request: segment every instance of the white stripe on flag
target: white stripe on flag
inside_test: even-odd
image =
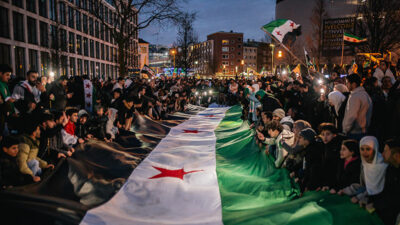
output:
[[[87,212],[81,224],[117,224],[121,225],[156,224],[185,224],[189,225],[212,224],[222,224],[221,202],[216,171],[216,160],[215,156],[216,138],[214,131],[224,116],[227,108],[208,108],[181,124],[171,129],[171,131],[137,167],[117,194],[108,202]],[[165,174],[171,177],[163,177]]]

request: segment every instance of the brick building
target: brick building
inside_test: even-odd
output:
[[[207,40],[213,40],[214,44],[213,53],[214,53],[213,62],[215,66],[215,73],[217,76],[226,75],[230,75],[232,76],[240,73],[243,69],[242,61],[243,59],[243,33],[227,32],[221,32],[223,31],[211,34],[207,36]]]
[[[38,70],[40,75],[49,75],[51,71],[57,75],[78,75],[87,74],[93,77],[118,77],[117,46],[109,30],[91,13],[95,10],[94,1],[84,0],[31,0],[27,1],[19,0],[0,0],[0,63],[9,64],[13,69],[13,74],[22,77],[30,69]],[[139,66],[138,53],[138,37],[136,33],[129,42],[129,47],[125,50],[127,54],[126,62],[129,70]],[[115,24],[116,15],[115,9],[110,0],[105,0],[100,6],[100,13],[109,24]],[[132,27],[137,25],[137,18],[132,18],[129,22]]]
[[[139,39],[139,46],[138,50],[139,56],[139,69],[142,69],[144,65],[149,65],[149,43],[143,40],[144,39]]]
[[[243,54],[244,60],[244,70],[246,73],[250,73],[252,71],[257,73],[261,73],[263,71],[270,71],[271,69],[272,60],[271,56],[272,52],[270,47],[270,43],[260,42],[248,39],[244,44]]]

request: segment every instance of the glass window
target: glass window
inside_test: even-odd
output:
[[[76,0],[75,3],[76,6],[80,7],[81,5],[81,1],[80,0]]]
[[[57,21],[56,10],[57,12],[56,0],[49,0],[49,16],[51,20],[56,21]],[[64,3],[59,3],[62,4]],[[65,9],[64,10],[65,12]]]
[[[26,0],[26,9],[31,12],[34,13],[36,13],[36,0]]]
[[[82,37],[80,35],[76,35],[76,48],[77,54],[82,54]]]
[[[96,54],[96,58],[99,59],[100,59],[100,47],[99,42],[96,42],[96,47],[95,48]]]
[[[69,63],[70,67],[70,71],[69,74],[73,76],[77,75],[76,74],[75,59],[76,58],[70,57],[70,65]]]
[[[75,37],[74,33],[70,32],[69,33],[69,52],[71,53],[75,53]]]
[[[87,15],[83,14],[82,16],[83,28],[83,32],[87,34],[88,32],[88,20]]]
[[[66,30],[62,29],[60,29],[60,42],[61,48],[63,51],[67,51],[68,50],[67,35],[67,34]]]
[[[76,16],[76,29],[80,31],[81,31],[81,13],[77,11],[75,12]]]
[[[14,5],[18,7],[23,8],[23,1],[21,0],[13,0],[12,3]]]
[[[0,45],[0,55],[3,57],[0,57],[0,64],[4,64],[12,66],[11,65],[11,56],[10,47],[9,45],[1,44]]]
[[[60,5],[59,9],[60,7],[59,13],[60,11],[60,22],[61,24],[66,25],[67,21],[66,20],[66,11],[65,4],[61,2],[58,4]]]
[[[222,52],[229,52],[229,47],[222,47]]]
[[[41,21],[40,24],[40,45],[44,47],[48,47],[48,27],[47,23]]]
[[[42,76],[48,75],[50,66],[50,57],[48,52],[41,52],[41,60],[40,71]]]
[[[89,38],[84,37],[83,40],[83,51],[84,49],[83,53],[84,51],[84,56],[89,56],[89,51],[88,44],[89,46],[88,39]]]
[[[95,21],[95,37],[99,38],[99,22],[97,21]]]
[[[39,0],[39,15],[43,17],[47,18],[47,7],[46,0]]]
[[[38,71],[38,52],[36,50],[30,49],[29,50],[29,62],[28,69],[30,70],[34,70]]]
[[[105,29],[104,25],[100,25],[100,30],[101,28],[100,33],[100,39],[104,40],[104,35],[105,31],[104,33]]]
[[[67,76],[68,74],[68,57],[66,56],[61,56],[61,75],[63,75]]]
[[[13,12],[13,16],[14,30],[14,40],[23,42],[25,41],[24,36],[24,30],[23,15],[19,13],[15,12]]]
[[[95,76],[95,65],[93,61],[91,61],[90,64],[90,69],[91,73],[89,73],[89,76],[92,78],[96,77]]]
[[[229,44],[229,40],[222,40],[222,44],[224,45],[228,45]]]
[[[8,13],[8,9],[3,7],[0,7],[0,37],[9,38],[10,38],[9,24]]]
[[[83,67],[82,63],[82,59],[77,59],[77,75],[81,76],[83,74],[83,70],[82,65]]]
[[[89,18],[89,31],[91,36],[94,36],[94,32],[93,19],[91,18]]]
[[[15,47],[15,72],[17,77],[25,77],[25,49],[21,47]]]
[[[96,77],[100,78],[100,64],[98,61],[96,64]]]
[[[90,57],[94,58],[95,57],[94,52],[94,40],[90,40]]]
[[[104,44],[101,44],[101,59],[104,60]]]
[[[86,10],[87,10],[87,0],[82,0],[82,8]]]
[[[109,46],[106,46],[106,60],[109,61],[110,60],[109,53]]]
[[[85,60],[84,61],[84,66],[83,71],[84,75],[89,75],[90,74],[89,67],[89,61]]]
[[[59,43],[58,38],[58,31],[56,26],[52,25],[50,26],[51,38],[51,45],[52,49],[58,49],[58,44],[59,46],[58,41]]]
[[[108,22],[109,16],[108,18],[108,13],[109,11],[107,7],[104,7],[105,11],[104,9],[104,21],[107,22]]]
[[[36,20],[30,17],[27,17],[27,24],[28,32],[27,34],[28,38],[28,42],[32,44],[37,44],[37,33]]]
[[[72,28],[74,28],[74,11],[72,7],[68,7],[68,26]]]

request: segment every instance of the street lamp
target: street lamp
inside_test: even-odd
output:
[[[245,63],[244,60],[241,60],[241,64],[243,68],[243,74],[242,75],[244,76],[245,69],[244,66]]]
[[[271,49],[271,51],[272,55],[271,53],[272,62],[271,69],[272,67],[272,72],[274,75],[274,50],[275,46],[272,42],[270,45]]]
[[[280,49],[278,52],[278,58],[282,58],[283,54],[282,56],[282,51]]]
[[[174,64],[173,65],[175,69],[175,60],[176,50],[174,49],[173,48],[170,52],[172,56],[173,54]]]
[[[225,71],[226,65],[223,65],[223,74],[225,77]]]

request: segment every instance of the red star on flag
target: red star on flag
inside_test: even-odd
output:
[[[195,133],[196,134],[200,132],[197,130],[183,130],[184,133]]]
[[[276,31],[276,34],[280,36],[282,36],[281,32],[280,31]]]
[[[88,98],[90,98],[92,96],[89,92],[86,96]]]
[[[85,87],[85,88],[89,88],[88,89],[91,87],[90,83],[87,83]]]
[[[209,117],[210,118],[215,117],[215,115],[205,115],[205,117]]]
[[[152,166],[154,168],[161,172],[161,173],[158,174],[152,177],[148,178],[149,179],[153,179],[167,177],[178,178],[182,180],[183,180],[184,175],[191,173],[200,172],[204,170],[195,170],[186,172],[185,173],[184,168],[176,170],[171,170],[158,167]]]
[[[290,27],[294,28],[294,22],[291,22],[290,25]]]

